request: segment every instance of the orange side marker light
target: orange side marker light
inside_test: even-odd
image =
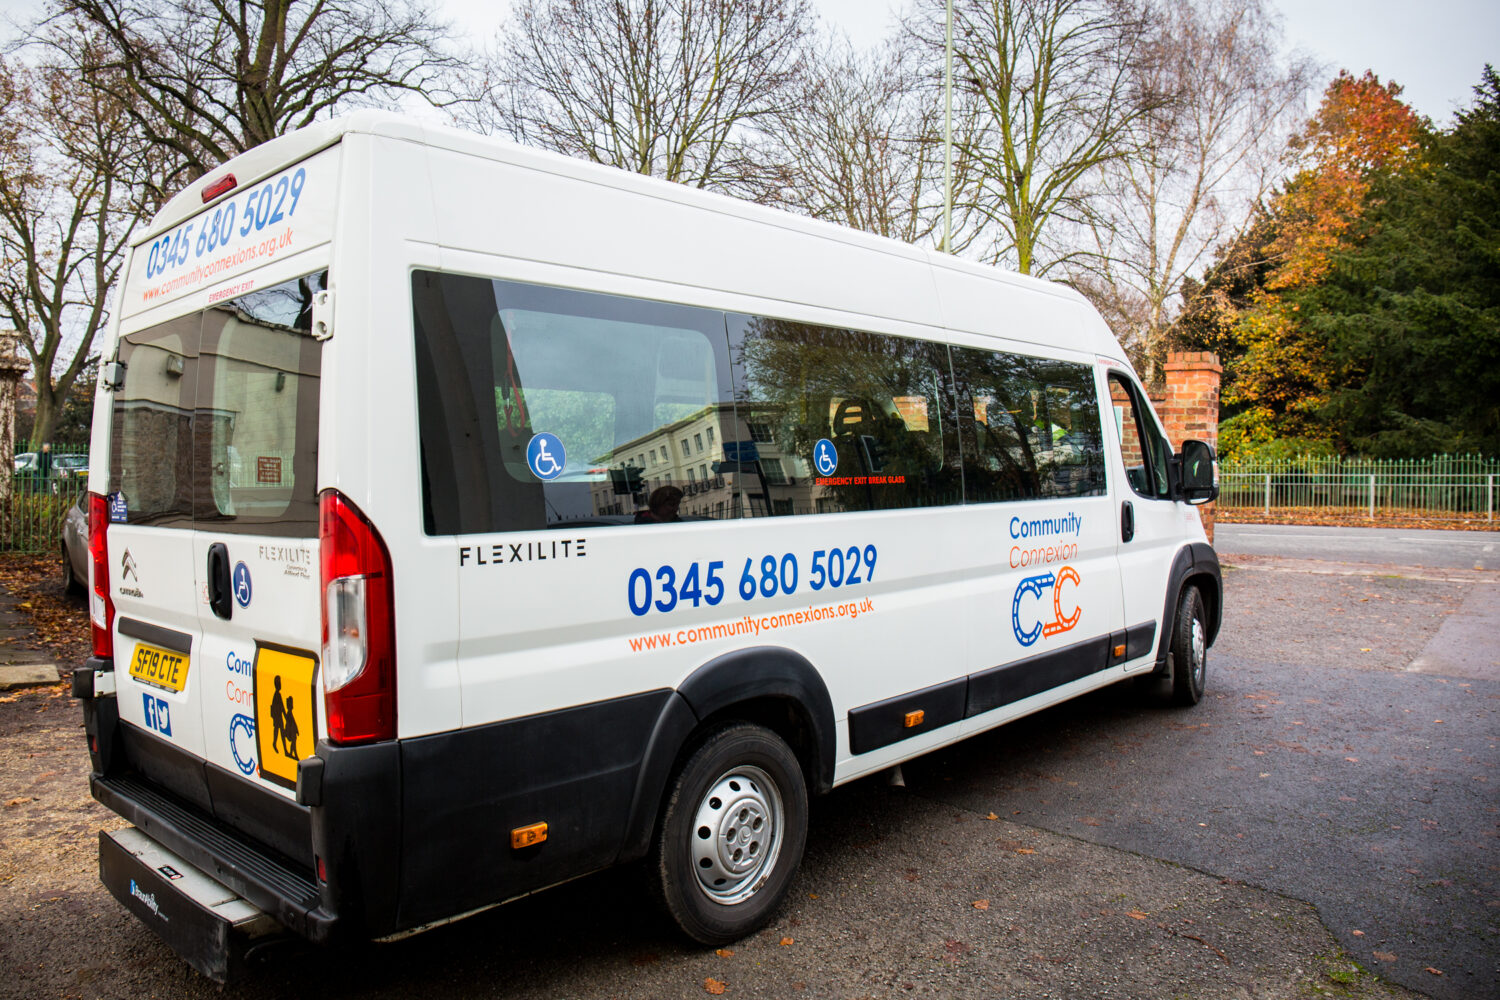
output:
[[[904,728],[912,728],[921,725],[925,717],[925,712],[922,710],[914,710],[906,713],[904,717]]]
[[[1115,645],[1113,652],[1113,656],[1117,658],[1124,657],[1126,650],[1125,644]]]
[[[547,838],[548,825],[545,821],[511,830],[511,847],[517,850],[537,845],[545,842]]]

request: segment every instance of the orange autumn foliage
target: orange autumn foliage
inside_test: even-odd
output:
[[[1223,401],[1239,409],[1230,436],[1248,445],[1278,438],[1320,439],[1327,434],[1317,412],[1328,401],[1333,379],[1332,362],[1318,337],[1302,321],[1288,293],[1317,284],[1331,268],[1332,256],[1363,212],[1375,173],[1410,168],[1419,158],[1424,123],[1399,97],[1401,86],[1380,82],[1370,71],[1357,78],[1344,70],[1327,88],[1318,111],[1290,145],[1290,154],[1299,171],[1270,205],[1271,235],[1263,250],[1269,268],[1235,321],[1234,336],[1246,349]]]
[[[1269,291],[1295,288],[1316,282],[1329,269],[1329,256],[1363,208],[1373,172],[1406,168],[1417,158],[1423,122],[1399,97],[1402,88],[1394,83],[1382,84],[1369,70],[1359,79],[1343,70],[1326,90],[1319,110],[1290,145],[1293,158],[1303,167],[1271,207],[1279,222],[1279,234],[1270,251],[1282,261],[1265,283]]]

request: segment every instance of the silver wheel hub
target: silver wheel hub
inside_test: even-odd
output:
[[[1191,668],[1195,683],[1201,685],[1206,663],[1206,641],[1205,630],[1202,622],[1195,617],[1192,622],[1191,647],[1191,655],[1192,659]]]
[[[752,766],[741,766],[726,773],[711,785],[697,808],[690,837],[692,859],[699,886],[709,899],[728,906],[743,901],[756,891],[773,868],[780,849],[780,834],[784,821],[782,802],[777,786],[763,770]]]

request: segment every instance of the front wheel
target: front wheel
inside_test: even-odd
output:
[[[1173,661],[1172,670],[1172,705],[1184,707],[1196,705],[1204,694],[1206,675],[1207,638],[1206,616],[1202,596],[1196,586],[1187,586],[1181,595],[1174,624],[1170,650]]]
[[[743,723],[728,725],[709,734],[681,767],[670,788],[653,851],[657,891],[668,912],[686,935],[705,945],[719,945],[735,941],[767,923],[787,893],[801,859],[806,840],[808,807],[805,781],[797,757],[780,737],[763,727]]]

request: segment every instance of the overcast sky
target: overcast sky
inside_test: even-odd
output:
[[[1303,50],[1328,67],[1329,79],[1341,67],[1358,74],[1370,68],[1383,80],[1394,80],[1405,87],[1404,98],[1440,125],[1447,124],[1454,109],[1470,103],[1473,88],[1486,61],[1500,63],[1500,1],[1487,0],[1280,0],[1289,45]],[[910,0],[811,0],[827,22],[846,31],[861,47],[875,42],[889,29],[896,11],[905,9]],[[458,22],[468,37],[479,39],[491,37],[509,0],[437,0],[447,16]],[[23,20],[41,6],[38,0],[0,0],[0,13]]]
[[[1473,89],[1486,62],[1500,64],[1500,0],[1283,0],[1275,5],[1283,11],[1288,46],[1301,49],[1327,67],[1329,80],[1342,67],[1358,75],[1370,68],[1384,81],[1393,80],[1405,87],[1403,96],[1417,111],[1447,125],[1453,109],[1470,104]],[[858,46],[873,44],[888,31],[898,11],[906,9],[910,0],[811,0],[826,21],[846,31]],[[509,0],[439,0],[449,16],[462,23],[475,37],[491,37]]]

